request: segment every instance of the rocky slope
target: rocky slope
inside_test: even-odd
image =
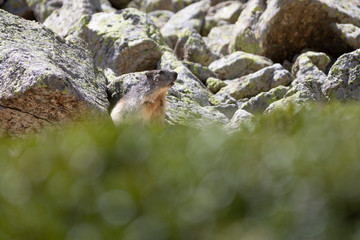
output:
[[[166,119],[168,123],[204,127],[214,123],[236,129],[242,121],[251,122],[252,114],[267,113],[286,106],[290,103],[303,104],[312,101],[324,103],[331,101],[360,101],[360,3],[356,0],[341,1],[333,0],[243,0],[231,1],[209,0],[111,0],[0,0],[0,40],[0,124],[2,131],[14,135],[35,131],[73,119],[78,119],[89,112],[103,114],[109,111],[114,103],[137,81],[139,75],[154,69],[172,69],[178,73],[178,80],[168,93]]]

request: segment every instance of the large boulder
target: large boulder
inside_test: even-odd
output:
[[[262,92],[266,92],[275,87],[282,85],[287,85],[291,83],[294,77],[285,69],[279,64],[275,64],[275,65],[265,68],[254,73],[235,80],[230,81],[228,85],[220,90],[216,95],[228,94],[234,98],[239,99],[252,97]]]
[[[51,15],[51,13],[55,11],[56,9],[60,9],[63,5],[63,0],[26,0],[26,1],[28,5],[34,12],[35,19],[39,22],[44,22],[47,17]]]
[[[229,24],[231,25],[224,25],[212,28],[210,32],[207,37],[204,37],[204,40],[212,52],[222,57],[229,54],[229,49],[228,51],[230,40],[231,42],[231,36],[234,30],[235,26],[234,24]]]
[[[156,69],[158,61],[162,55],[162,51],[170,50],[167,46],[158,29],[145,13],[133,8],[127,8],[113,13],[98,13],[91,16],[84,16],[72,30],[71,35],[79,37],[88,42],[93,53],[96,64],[103,68],[110,68],[118,75],[132,72]]]
[[[344,24],[334,23],[332,26],[334,30],[335,33],[340,37],[354,49],[359,49],[360,47],[360,27],[357,27],[352,24]]]
[[[208,66],[211,63],[217,59],[217,56],[213,53],[211,51],[204,41],[201,35],[193,29],[187,27],[180,35],[175,47],[174,51],[178,58],[182,60],[185,60],[193,62],[198,63],[204,66]]]
[[[190,28],[194,29],[198,32],[200,32],[202,28],[205,16],[207,12],[210,7],[210,0],[204,0],[190,5],[178,12],[161,28],[161,32],[164,37],[171,48],[174,48],[176,43],[178,39],[178,36],[184,28]]]
[[[234,79],[257,71],[261,69],[272,65],[273,63],[271,60],[264,57],[251,54],[244,52],[238,51],[224,57],[218,60],[213,62],[209,65],[209,69],[218,75],[220,79]]]
[[[345,54],[339,58],[336,62],[331,68],[327,80],[323,86],[323,90],[326,95],[332,100],[338,100],[342,101],[347,100],[360,100],[360,49],[353,52]]]
[[[174,14],[173,12],[165,10],[155,10],[157,11],[153,11],[149,13],[148,14],[148,15],[150,18],[159,29],[161,29],[168,21]]]
[[[42,25],[35,22],[25,20],[0,10],[0,124],[1,128],[10,134],[19,134],[33,131],[58,122],[62,122],[82,117],[86,112],[93,111],[104,114],[107,110],[108,104],[106,92],[106,78],[95,68],[91,53],[86,47],[85,43],[80,41],[76,43],[67,42]]]
[[[99,0],[64,0],[63,5],[60,9],[57,9],[51,13],[51,15],[44,20],[44,25],[52,30],[59,35],[63,37],[67,36],[71,27],[84,15],[88,14],[90,15],[101,11],[101,6]]]
[[[239,1],[225,1],[211,7],[208,12],[205,18],[205,21],[204,26],[202,30],[202,35],[208,35],[212,28],[218,26],[232,24],[234,24],[238,18],[240,14],[243,9],[244,4]]]
[[[338,56],[352,49],[347,42],[338,35],[334,34],[332,28],[332,23],[350,23],[356,26],[360,26],[360,10],[358,7],[358,0],[336,1],[338,0],[303,0],[299,1],[289,0],[250,0],[247,6],[242,12],[237,22],[231,43],[229,47],[232,52],[239,50],[265,56],[277,62],[281,62],[285,59],[292,59],[293,56],[305,48],[313,49],[319,51],[326,52],[334,56]]]

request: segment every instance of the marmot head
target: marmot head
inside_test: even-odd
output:
[[[178,75],[175,71],[167,70],[153,70],[155,71],[150,71],[145,73],[147,80],[146,78],[146,82],[150,87],[150,94],[156,93],[160,91],[166,91],[171,87],[173,86],[176,80]]]

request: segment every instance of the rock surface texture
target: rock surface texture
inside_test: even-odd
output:
[[[67,42],[38,23],[26,21],[0,10],[0,97],[0,124],[2,129],[11,134],[19,134],[37,130],[57,122],[62,122],[80,117],[88,111],[94,111],[105,114],[108,106],[106,92],[105,77],[94,68],[94,63],[90,52],[86,49],[85,44]]]
[[[360,4],[358,0],[228,0],[66,0],[0,0],[0,18],[0,130],[12,135],[36,131],[68,120],[80,118],[89,112],[104,114],[109,113],[114,105],[148,72],[154,70],[171,70],[177,72],[177,80],[166,94],[167,104],[165,118],[167,123],[194,126],[201,128],[215,123],[226,127],[231,130],[244,126],[251,127],[251,121],[259,114],[267,114],[292,104],[303,105],[312,102],[324,104],[334,101],[360,101]],[[22,18],[38,21],[28,21]]]

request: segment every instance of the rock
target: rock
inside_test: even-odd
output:
[[[47,1],[41,0],[26,0],[27,3],[29,7],[33,10],[36,21],[43,23],[47,17],[51,15],[51,13],[57,9],[60,9],[63,5],[63,0],[45,0]]]
[[[63,37],[67,36],[70,29],[82,16],[88,14],[90,15],[101,11],[101,6],[99,0],[64,0],[63,6],[59,9],[53,11],[49,17],[47,17],[43,24],[52,30],[59,35]]]
[[[102,11],[107,12],[115,12],[116,10],[116,9],[112,7],[111,3],[107,0],[100,0],[101,7]]]
[[[203,38],[205,42],[210,49],[213,53],[222,57],[229,54],[228,47],[229,49],[229,45],[231,38],[231,36],[234,30],[235,25],[233,24],[229,24],[231,25],[225,25],[217,27],[212,28],[208,36]]]
[[[144,0],[144,5],[142,10],[143,10],[146,12],[151,12],[157,10],[164,10],[173,11],[173,5],[172,0],[146,0],[145,2]]]
[[[226,129],[231,130],[231,131],[239,129],[242,126],[251,124],[251,122],[254,116],[250,113],[242,109],[238,109],[234,114],[234,115],[231,120],[226,126]]]
[[[173,12],[165,10],[158,10],[156,11],[155,11],[148,13],[148,15],[150,18],[159,29],[161,29],[168,21],[174,14]]]
[[[204,0],[190,5],[178,12],[161,28],[161,32],[169,46],[174,49],[176,43],[178,39],[178,34],[180,34],[184,28],[191,28],[199,32],[200,32],[203,25],[204,19],[207,12],[210,7],[210,0]]]
[[[357,27],[352,24],[345,24],[333,23],[332,26],[335,33],[341,38],[350,46],[355,50],[360,48],[360,27]]]
[[[273,63],[271,60],[264,57],[251,54],[239,51],[240,52],[235,52],[220,59],[211,63],[209,66],[209,69],[219,76],[220,79],[234,79],[257,71],[261,69],[272,65]]]
[[[235,80],[232,80],[230,84],[220,90],[216,95],[228,94],[234,98],[237,99],[252,97],[262,92],[267,92],[272,88],[276,87],[280,85],[287,85],[291,83],[293,79],[293,76],[279,64],[275,64],[275,65],[265,68],[254,73]]]
[[[334,56],[338,56],[352,49],[341,37],[334,35],[331,26],[334,23],[351,23],[356,26],[360,26],[360,11],[357,0],[340,1],[334,0],[307,0],[295,1],[273,0],[250,0],[247,6],[242,12],[237,22],[232,40],[229,47],[232,52],[240,50],[267,57],[277,62],[281,62],[285,59],[292,59],[295,54],[306,48],[328,53]]]
[[[93,53],[96,64],[103,68],[110,68],[118,75],[133,72],[156,69],[157,63],[161,56],[163,51],[170,50],[167,46],[159,31],[147,15],[139,10],[131,8],[127,8],[114,13],[97,13],[90,16],[84,16],[71,31],[71,35],[78,36],[90,44],[90,47]]]
[[[79,118],[89,111],[105,113],[109,104],[107,100],[105,78],[94,66],[92,56],[85,44],[67,42],[42,25],[35,22],[25,20],[0,10],[0,97],[0,126],[7,132],[12,135],[20,134],[34,131],[53,124]]]
[[[228,121],[227,117],[215,108],[208,106],[201,106],[191,98],[191,94],[184,92],[178,92],[179,86],[175,86],[179,83],[175,83],[174,88],[170,88],[167,97],[166,118],[166,122],[170,124],[177,124],[195,127],[200,127],[202,128],[210,125],[216,123],[223,125],[227,123]],[[110,82],[108,85],[108,93],[113,107],[119,99],[130,90],[130,88],[136,84],[145,72],[138,72],[134,73],[125,74],[115,78],[111,78]],[[184,75],[180,81],[182,82],[184,78]],[[179,66],[176,70],[180,70]],[[184,83],[180,83],[180,84],[184,85]]]
[[[213,54],[204,41],[199,33],[194,30],[195,29],[185,28],[179,36],[179,38],[176,44],[174,51],[177,56],[180,60],[185,60],[193,62],[198,63],[204,66],[209,66],[209,64],[216,60],[217,56]]]
[[[26,19],[30,19],[30,21],[34,17],[32,9],[29,7],[26,1],[27,0],[6,0],[1,6],[1,8],[8,12],[12,13],[12,14],[20,16]]]
[[[270,104],[283,98],[288,90],[289,90],[289,87],[283,86],[279,86],[275,88],[274,88],[267,92],[264,92],[260,93],[254,97],[250,98],[247,102],[242,105],[241,108],[253,114],[260,113],[264,112],[265,110]]]
[[[131,1],[132,0],[109,0],[113,7],[115,7],[117,9],[121,9],[126,7]]]
[[[183,61],[182,60],[183,65],[187,68],[203,83],[205,83],[208,78],[212,77],[216,77],[216,75],[207,67],[205,67],[200,64],[191,62]]]
[[[215,94],[216,93],[222,88],[226,86],[226,85],[222,80],[212,77],[211,77],[206,80],[206,85],[209,90],[213,93]]]
[[[0,8],[1,6],[4,2],[4,0],[0,0]]]
[[[318,81],[314,80],[309,80],[307,81],[302,81],[297,84],[290,89],[280,101],[276,101],[269,105],[264,112],[266,113],[270,113],[277,110],[287,108],[290,104],[295,105],[303,105],[310,102],[327,103],[328,101],[327,97],[322,93],[321,85]]]
[[[160,62],[159,60],[158,69],[169,69],[177,72],[178,76],[177,80],[174,86],[169,90],[169,94],[175,96],[180,99],[190,99],[195,102],[201,106],[210,106],[210,101],[209,99],[212,94],[198,78],[178,60],[174,54],[170,52],[165,52],[162,56]]]
[[[360,49],[353,52],[345,54],[339,58],[336,62],[331,68],[327,80],[323,86],[323,90],[326,96],[330,97],[330,100],[338,100],[342,101],[347,100],[360,100]]]
[[[213,108],[225,115],[229,120],[233,117],[234,114],[239,108],[237,104],[218,104],[220,105],[212,106],[212,108]]]
[[[206,36],[211,30],[214,27],[223,25],[234,24],[238,18],[240,14],[243,9],[243,5],[241,2],[237,1],[225,1],[211,7],[210,8],[205,18],[205,21],[204,26],[202,30],[202,35]]]
[[[300,55],[296,60],[292,67],[292,74],[297,78],[291,83],[294,85],[301,81],[305,81],[312,80],[318,81],[320,83],[324,83],[326,79],[326,74],[324,73],[331,60],[330,61],[330,57],[323,53],[309,51]]]

